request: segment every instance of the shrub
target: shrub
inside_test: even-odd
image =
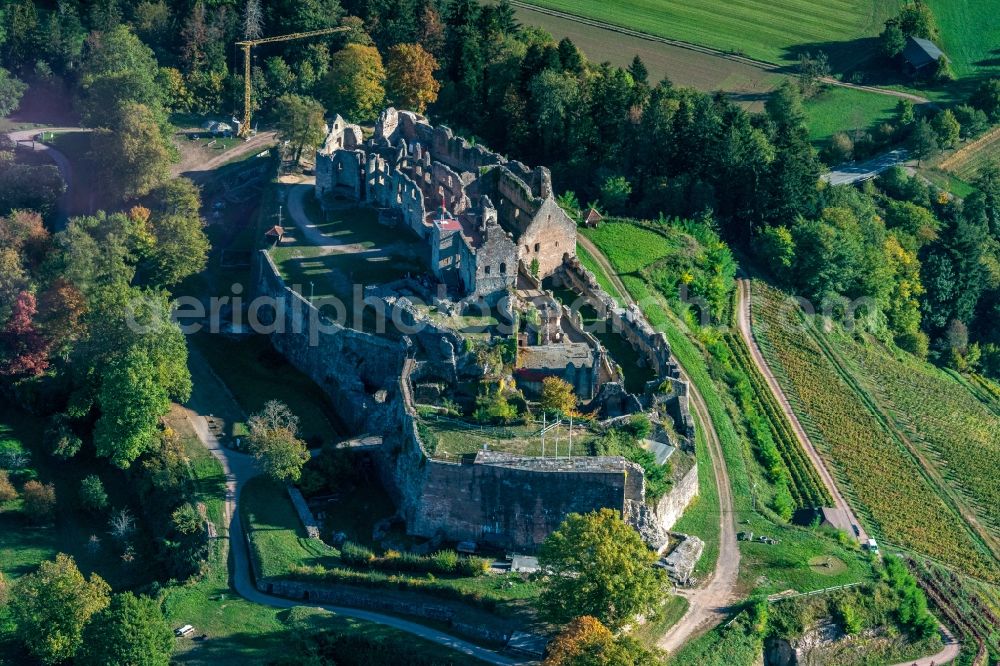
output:
[[[62,459],[69,459],[75,456],[82,447],[82,441],[73,431],[70,426],[70,418],[65,414],[55,414],[50,418],[44,434],[45,447],[49,454]]]
[[[453,551],[442,550],[427,556],[388,550],[380,557],[364,546],[348,541],[341,547],[341,560],[346,566],[392,572],[403,572],[472,577],[483,575],[489,569],[489,560],[477,557],[461,557]]]
[[[32,480],[25,484],[22,491],[24,512],[34,521],[43,522],[52,519],[56,505],[55,489],[53,484],[43,484],[38,481]]]
[[[16,499],[18,495],[16,490],[10,480],[6,470],[0,470],[0,503],[2,503]]]
[[[93,512],[98,512],[106,508],[108,504],[108,497],[101,479],[95,475],[90,475],[81,480],[80,485],[79,498],[82,506],[85,510]]]

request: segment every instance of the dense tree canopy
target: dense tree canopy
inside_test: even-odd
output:
[[[564,623],[583,615],[593,616],[609,627],[617,629],[640,613],[654,614],[667,591],[664,574],[653,566],[657,556],[645,544],[637,532],[609,508],[586,514],[570,514],[559,528],[550,534],[543,544],[539,554],[539,563],[547,573],[547,582],[539,601],[539,607],[547,618],[555,622]]]
[[[94,614],[105,608],[109,602],[110,586],[94,573],[88,580],[83,577],[72,557],[59,553],[53,561],[43,561],[37,572],[20,577],[14,584],[11,597],[10,610],[15,619],[18,635],[37,659],[46,664],[60,663],[74,656],[82,644],[84,627]]]
[[[88,666],[104,666],[110,664],[133,666],[168,666],[173,649],[174,637],[157,603],[154,599],[126,592],[112,597],[109,605],[94,616],[83,632],[83,649],[75,662]]]

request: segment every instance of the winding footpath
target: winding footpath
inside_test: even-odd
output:
[[[668,38],[567,12],[551,9],[519,0],[511,0],[511,4],[516,7],[579,23],[604,30],[701,53],[752,66],[767,71],[777,73],[788,73],[789,67],[702,45],[675,39]],[[890,89],[847,82],[828,76],[819,79],[825,84],[909,100],[917,104],[928,104],[935,106],[929,99],[918,95]]]
[[[843,513],[862,541],[867,540],[868,536],[850,505],[840,491],[828,468],[792,409],[789,401],[763,356],[752,331],[752,305],[751,282],[746,279],[737,279],[737,322],[739,331],[750,351],[752,359],[758,370],[764,377],[771,391],[792,427],[801,447],[806,453],[834,501],[835,507]],[[955,659],[959,653],[961,645],[944,625],[939,626],[944,646],[939,653],[914,660],[905,661],[894,666],[937,666],[945,664]]]
[[[66,186],[66,191],[59,197],[58,206],[60,217],[57,228],[61,228],[68,218],[68,210],[70,191],[72,184],[72,167],[70,161],[63,153],[49,145],[34,139],[41,133],[89,132],[92,130],[76,127],[46,127],[24,130],[19,130],[8,133],[8,137],[23,149],[27,147],[34,151],[47,155],[55,164]],[[25,143],[31,141],[30,146]]]
[[[191,351],[191,363],[203,366],[196,371],[199,380],[194,383],[191,400],[187,403],[186,415],[201,442],[219,461],[225,473],[226,483],[225,519],[228,523],[231,560],[231,585],[240,596],[251,602],[277,608],[289,608],[300,606],[319,608],[344,616],[385,625],[450,648],[457,652],[491,664],[506,666],[533,663],[527,660],[506,656],[421,624],[393,616],[357,609],[331,605],[302,602],[261,593],[253,583],[248,543],[241,525],[238,507],[240,493],[247,481],[260,474],[252,457],[225,447],[210,429],[205,415],[233,413],[228,389],[208,367],[195,350]]]
[[[725,621],[730,605],[738,599],[737,589],[740,555],[737,539],[731,486],[720,441],[704,399],[683,368],[681,368],[681,378],[688,383],[690,402],[704,434],[718,490],[720,510],[719,522],[720,536],[719,553],[715,568],[706,584],[692,590],[679,590],[678,593],[687,599],[689,606],[682,618],[660,639],[657,646],[673,654],[689,639]],[[606,257],[592,241],[578,234],[577,241],[595,260],[629,305],[635,305],[635,301]]]

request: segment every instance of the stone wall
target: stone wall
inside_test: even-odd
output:
[[[640,353],[648,366],[654,369],[658,378],[656,383],[669,382],[671,390],[667,396],[658,398],[674,419],[678,430],[687,440],[689,445],[694,446],[694,422],[689,410],[688,384],[681,379],[680,368],[672,356],[670,346],[664,334],[655,330],[636,306],[622,308],[599,284],[595,276],[581,264],[576,256],[566,257],[554,276],[556,283],[578,293],[610,323],[612,330],[621,335]]]
[[[409,384],[417,353],[430,375],[454,379],[465,359],[460,339],[453,331],[437,328],[426,322],[416,333],[397,339],[356,331],[322,319],[305,299],[287,287],[266,250],[259,252],[254,267],[255,294],[271,296],[278,303],[275,313],[260,312],[261,320],[272,325],[271,343],[296,367],[308,375],[328,394],[335,409],[352,431],[382,435],[383,445],[375,456],[380,477],[412,535],[431,537],[441,532],[450,540],[471,540],[532,552],[568,513],[612,508],[628,515],[627,505],[644,505],[644,479],[641,468],[620,458],[537,459],[482,452],[464,464],[431,459],[419,439]],[[411,326],[418,315],[402,298],[389,303],[403,312],[402,323]]]

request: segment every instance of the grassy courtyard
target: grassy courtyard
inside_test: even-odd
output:
[[[343,317],[351,322],[356,289],[363,293],[363,287],[392,281],[411,275],[419,275],[427,271],[427,245],[408,231],[379,224],[376,211],[367,207],[340,208],[323,214],[310,193],[305,198],[305,211],[323,238],[323,245],[312,243],[301,230],[288,226],[289,234],[281,244],[271,250],[271,255],[287,284],[305,296],[318,298],[337,297],[345,307],[342,314],[330,308],[324,308],[324,313],[335,319]]]
[[[483,426],[456,419],[438,418],[429,416],[421,421],[423,434],[429,434],[434,438],[430,445],[436,458],[454,461],[465,455],[472,455],[485,449],[517,455],[538,457],[542,455],[541,421],[507,426]],[[560,424],[547,431],[544,438],[545,448],[544,452],[547,457],[570,455],[570,430],[568,424]],[[572,452],[574,456],[585,456],[590,454],[590,445],[597,436],[585,423],[575,423],[573,429]]]

